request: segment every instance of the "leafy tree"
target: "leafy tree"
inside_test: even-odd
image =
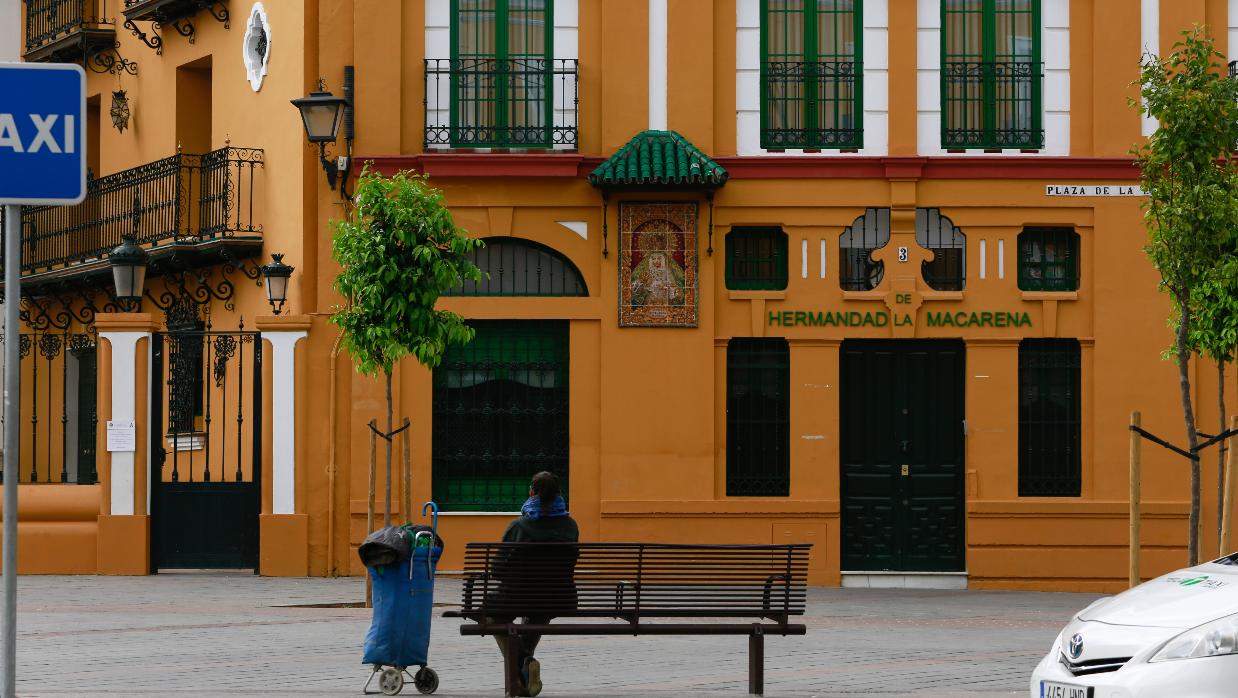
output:
[[[1159,121],[1159,129],[1135,152],[1141,171],[1141,185],[1149,197],[1144,210],[1150,240],[1145,252],[1161,276],[1161,288],[1171,297],[1175,340],[1170,352],[1177,361],[1181,401],[1188,443],[1192,453],[1199,442],[1196,420],[1191,401],[1189,363],[1193,348],[1208,352],[1222,347],[1212,328],[1223,325],[1218,301],[1229,302],[1219,280],[1224,259],[1217,252],[1226,247],[1238,222],[1238,174],[1230,151],[1238,140],[1238,82],[1228,77],[1225,60],[1200,26],[1188,31],[1167,58],[1145,55],[1141,67],[1141,110]],[[1189,524],[1188,559],[1192,566],[1199,560],[1200,497],[1200,464],[1198,456],[1191,461],[1191,506]]]
[[[331,321],[341,329],[341,340],[362,375],[373,376],[382,371],[386,380],[386,502],[385,525],[390,525],[392,467],[392,371],[397,363],[410,354],[427,369],[437,367],[449,345],[471,342],[474,332],[458,314],[434,308],[441,294],[460,284],[463,279],[480,280],[480,271],[470,260],[470,253],[484,244],[456,226],[440,191],[431,186],[426,176],[402,171],[389,178],[369,171],[368,165],[358,180],[354,196],[356,207],[352,218],[331,222],[334,229],[333,256],[342,268],[333,286],[347,301],[334,309]]]

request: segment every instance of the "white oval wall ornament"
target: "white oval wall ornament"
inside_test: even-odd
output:
[[[246,30],[243,41],[243,56],[249,82],[254,92],[259,91],[267,71],[271,44],[269,23],[265,9],[261,2],[257,2],[252,7],[246,26]]]

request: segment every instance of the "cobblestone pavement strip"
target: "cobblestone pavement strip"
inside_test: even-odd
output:
[[[359,602],[365,592],[362,579],[277,579],[238,574],[202,573],[131,577],[21,577],[19,583],[18,693],[25,698],[76,696],[358,696],[370,670],[358,662],[370,611],[361,608],[305,606]],[[1094,599],[1095,595],[1012,592],[817,589],[810,589],[807,637],[766,638],[766,691],[768,696],[893,698],[897,696],[1025,697],[1029,673],[1071,615]],[[546,696],[747,696],[747,642],[744,637],[548,637],[540,650]],[[499,653],[490,639],[459,636],[459,621],[435,617],[429,659],[441,678],[441,696],[502,696]],[[458,600],[459,582],[440,577],[435,601],[450,605]],[[418,695],[410,685],[404,695]]]

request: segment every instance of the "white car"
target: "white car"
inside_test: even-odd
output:
[[[1162,576],[1118,595],[1100,599],[1078,613],[1064,629],[1032,674],[1030,693],[1033,698],[1227,698],[1238,696],[1238,553],[1228,557]]]

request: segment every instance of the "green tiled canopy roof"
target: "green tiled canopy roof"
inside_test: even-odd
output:
[[[665,187],[715,189],[726,183],[728,172],[699,150],[677,132],[669,131],[647,130],[637,135],[588,175],[588,180],[593,186],[605,189],[634,188],[642,187],[657,188]]]

